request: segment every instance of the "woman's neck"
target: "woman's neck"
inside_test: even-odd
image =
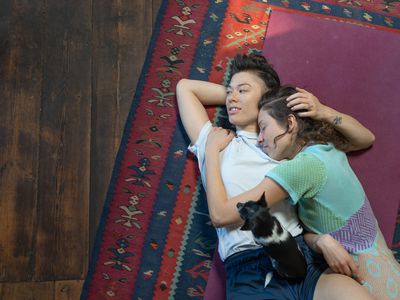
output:
[[[236,127],[236,131],[244,131],[254,133],[256,133],[257,135],[258,131],[258,125],[256,124],[252,125],[240,126],[234,126]]]
[[[299,143],[296,143],[294,144],[291,152],[289,156],[289,159],[292,159],[304,149],[308,144],[307,144],[303,142]]]

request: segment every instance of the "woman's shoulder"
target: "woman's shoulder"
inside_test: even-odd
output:
[[[318,168],[319,169],[324,169],[324,160],[321,156],[317,154],[319,152],[317,151],[311,151],[314,149],[303,149],[303,151],[302,151],[296,155],[293,159],[284,161],[280,164],[280,168],[285,169],[285,168],[290,170],[302,170],[307,172]]]
[[[303,153],[307,153],[324,155],[337,154],[341,154],[345,155],[346,154],[342,151],[337,149],[333,144],[329,143],[327,144],[311,144],[304,148]]]

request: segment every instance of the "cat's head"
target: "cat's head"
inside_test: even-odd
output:
[[[270,216],[269,212],[269,208],[267,207],[267,203],[265,199],[264,193],[258,201],[251,200],[244,203],[237,203],[236,207],[237,207],[240,217],[244,220],[244,224],[242,225],[241,230],[252,230],[256,225],[257,227],[258,220],[264,220],[266,216]]]

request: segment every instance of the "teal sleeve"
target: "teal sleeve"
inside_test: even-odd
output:
[[[286,161],[282,163],[266,174],[267,177],[273,180],[288,192],[290,198],[289,201],[294,205],[302,198],[313,198],[320,190],[326,180],[326,171],[324,163],[314,155],[309,153],[299,153],[294,159]]]

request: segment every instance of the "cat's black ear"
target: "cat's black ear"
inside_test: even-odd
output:
[[[267,202],[265,197],[265,193],[262,193],[262,195],[258,201],[261,206],[263,207],[267,207]]]
[[[247,218],[244,223],[240,229],[240,230],[244,231],[248,231],[251,230],[250,223]]]

